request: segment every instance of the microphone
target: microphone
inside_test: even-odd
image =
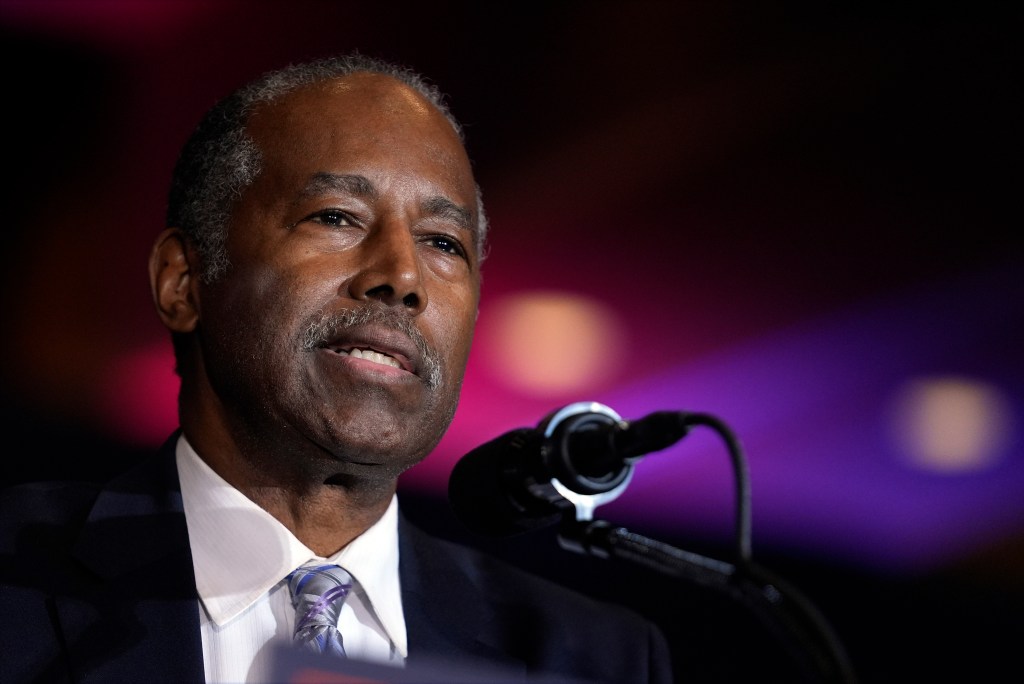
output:
[[[448,496],[451,507],[462,523],[473,532],[493,536],[507,536],[554,524],[575,510],[577,520],[589,520],[593,509],[618,497],[631,479],[635,463],[645,454],[666,448],[681,439],[689,430],[686,413],[669,411],[657,412],[635,421],[625,421],[609,407],[593,402],[579,402],[552,412],[535,428],[514,429],[472,450],[456,463],[449,480]]]

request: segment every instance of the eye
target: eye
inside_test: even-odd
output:
[[[307,220],[329,226],[336,227],[354,226],[358,223],[351,215],[341,210],[332,208],[318,212],[308,217]]]
[[[434,235],[426,238],[426,242],[441,251],[451,255],[460,257],[464,259],[468,257],[465,249],[459,241],[447,235]]]

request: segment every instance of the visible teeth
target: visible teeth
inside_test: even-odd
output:
[[[353,357],[371,361],[380,364],[390,366],[396,368],[402,368],[397,360],[387,355],[371,350],[352,349],[347,353]]]

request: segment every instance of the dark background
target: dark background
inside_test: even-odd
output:
[[[831,621],[864,682],[935,678],[1008,679],[1021,669],[1012,649],[1023,632],[1024,450],[1021,446],[1024,322],[1020,217],[1021,12],[1008,2],[941,10],[929,5],[827,6],[811,3],[566,2],[562,3],[132,2],[3,2],[0,22],[5,68],[6,245],[2,284],[4,480],[105,476],[153,449],[174,425],[174,388],[166,336],[152,312],[144,270],[149,247],[162,225],[166,186],[177,150],[203,111],[235,85],[271,67],[353,49],[409,64],[440,85],[465,129],[492,225],[478,338],[453,436],[403,482],[409,513],[442,535],[473,542],[558,580],[635,606],[659,620],[671,638],[682,676],[697,681],[795,677],[793,663],[767,629],[727,596],[557,548],[552,529],[501,542],[469,536],[448,512],[444,487],[450,466],[469,448],[575,400],[603,401],[629,418],[654,408],[709,409],[728,419],[747,444],[753,480],[755,558],[799,587]],[[521,292],[573,292],[612,311],[625,339],[591,383],[543,395],[503,383],[490,346],[500,304]],[[878,408],[903,380],[953,374],[997,388],[1010,417],[999,460],[981,471],[941,475],[911,470],[877,435]],[[682,548],[727,558],[731,520],[729,473],[695,457],[680,463],[664,459],[638,469],[635,495],[608,509],[610,518]],[[725,459],[708,441],[711,464]]]

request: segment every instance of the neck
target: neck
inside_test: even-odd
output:
[[[296,538],[320,556],[327,557],[339,551],[377,522],[386,512],[394,492],[394,486],[385,491],[364,491],[331,484],[323,484],[297,491],[293,488],[276,485],[254,485],[238,488],[249,498],[272,515],[294,534]]]
[[[208,432],[198,435],[185,433],[195,451],[218,475],[283,524],[300,541],[320,556],[330,556],[343,548],[380,519],[386,511],[396,490],[397,477],[387,476],[377,478],[337,473],[345,467],[337,461],[277,452],[269,454],[253,445],[243,447],[233,440],[210,440]]]

